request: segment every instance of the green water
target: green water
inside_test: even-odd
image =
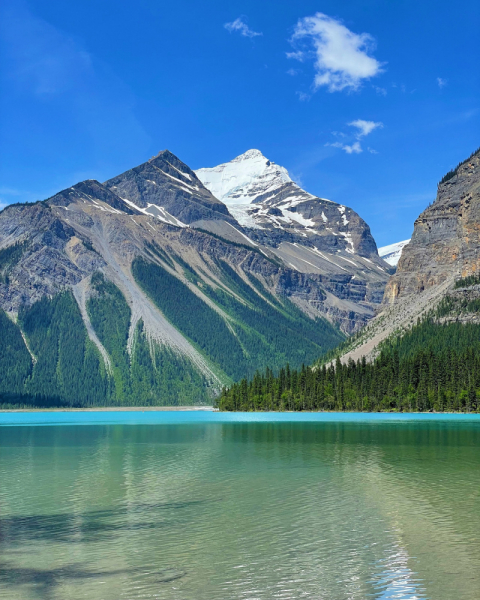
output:
[[[0,598],[9,600],[132,599],[158,598],[168,600],[251,600],[283,599],[348,600],[385,599],[478,600],[480,596],[480,419],[383,420],[363,416],[337,421],[331,417],[303,421],[249,417],[250,421],[206,415],[144,417],[145,421],[136,424],[122,414],[103,418],[116,423],[85,424],[29,425],[0,426]]]

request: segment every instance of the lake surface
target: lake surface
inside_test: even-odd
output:
[[[480,598],[480,416],[445,415],[225,414],[202,412],[122,412],[52,413],[0,413],[0,488],[0,598],[8,600],[132,600],[154,598],[169,600],[259,600],[282,599],[349,600],[386,599],[476,600]]]

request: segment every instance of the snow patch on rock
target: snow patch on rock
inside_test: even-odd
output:
[[[392,244],[379,248],[378,251],[379,256],[389,264],[395,267],[398,263],[403,249],[410,241],[410,239],[403,241]]]

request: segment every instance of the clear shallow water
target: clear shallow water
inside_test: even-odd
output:
[[[0,437],[0,598],[11,600],[129,599],[202,600],[285,599],[346,600],[386,599],[480,600],[480,418],[476,416],[313,414],[230,415],[200,412],[94,413],[0,413]]]

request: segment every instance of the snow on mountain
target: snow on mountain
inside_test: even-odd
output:
[[[259,150],[251,149],[231,161],[212,168],[203,168],[195,171],[197,176],[207,188],[211,191],[214,196],[223,202],[230,208],[231,205],[250,204],[259,196],[272,192],[287,183],[292,181],[286,169],[267,159]]]
[[[345,254],[345,259],[356,254],[379,261],[374,268],[382,271],[386,265],[379,260],[375,243],[367,225],[351,208],[311,194],[300,188],[291,178],[285,168],[276,164],[264,156],[259,150],[251,149],[231,161],[212,168],[204,168],[194,171],[198,178],[211,193],[228,207],[229,212],[255,242],[271,247],[277,253],[293,252],[292,244],[311,247],[336,255]]]
[[[243,227],[260,229],[273,226],[279,228],[295,222],[305,225],[300,214],[292,216],[292,208],[299,204],[316,197],[301,189],[293,180],[285,168],[276,164],[268,159],[257,149],[251,149],[231,161],[212,168],[202,168],[194,172],[207,189],[217,198],[227,205],[230,213]],[[272,211],[272,207],[277,207],[278,211]]]
[[[389,264],[395,267],[398,263],[403,249],[410,241],[410,239],[403,241],[382,247],[378,249],[379,256]]]

